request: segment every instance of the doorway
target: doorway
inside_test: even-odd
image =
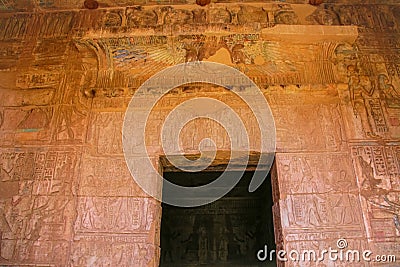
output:
[[[271,183],[271,175],[269,174],[261,186],[253,193],[248,193],[248,187],[254,172],[246,171],[238,183],[230,192],[220,199],[212,203],[194,208],[186,208],[176,207],[162,203],[161,236],[161,249],[160,266],[167,267],[208,266],[276,266],[275,262],[260,262],[257,258],[257,252],[267,245],[269,249],[275,249],[275,244],[272,209],[273,203]],[[197,186],[209,183],[220,176],[222,172],[199,172],[195,173],[179,172],[164,172],[164,178],[176,184],[184,186]]]

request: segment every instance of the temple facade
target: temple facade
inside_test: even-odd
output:
[[[400,2],[396,0],[341,0],[313,1],[303,0],[269,1],[230,1],[158,0],[104,0],[100,1],[66,0],[3,0],[0,6],[0,266],[160,266],[163,245],[168,266],[227,266],[232,258],[257,254],[257,233],[274,234],[274,249],[288,252],[308,250],[321,251],[325,249],[371,251],[370,262],[362,258],[357,262],[323,259],[324,266],[396,266],[393,257],[400,261]],[[164,204],[133,178],[132,171],[137,169],[152,182],[154,173],[143,161],[150,161],[159,174],[178,172],[167,156],[200,154],[200,147],[205,150],[216,150],[210,169],[219,173],[232,160],[249,171],[263,152],[272,153],[274,160],[268,175],[271,186],[255,197],[240,201],[241,193],[207,211],[181,212],[162,226],[162,217],[174,211],[163,212]],[[184,82],[165,93],[155,86],[138,91],[148,79],[168,68],[207,62],[226,65],[248,77],[260,91],[272,113],[276,144],[274,151],[262,150],[263,130],[248,104],[240,95],[246,94],[251,86],[237,76],[222,73],[214,83]],[[163,134],[163,124],[174,109],[195,98],[210,98],[225,103],[243,123],[248,140],[249,162],[241,162],[241,157],[230,158],[233,143],[238,142],[221,123],[205,118],[190,120],[181,130],[179,136]],[[145,105],[150,101],[155,101],[144,126],[133,124],[130,129],[144,130],[143,140],[137,146],[146,146],[147,156],[136,155],[134,143],[127,157],[124,147],[123,131],[127,110],[133,98]],[[271,194],[271,218],[253,216],[254,225],[239,233],[239,221],[244,215],[237,210],[258,210],[264,194]],[[277,266],[323,266],[312,260],[300,262],[292,260],[286,255],[287,261],[277,260]],[[162,148],[169,138],[176,139],[180,149],[169,152]],[[161,192],[163,183],[149,182],[146,186],[152,192]],[[182,72],[163,78],[175,85]],[[210,114],[224,118],[224,111],[210,107]],[[198,252],[190,253],[189,242],[195,243]],[[211,226],[214,232],[212,241],[208,232]],[[170,263],[179,257],[181,265]],[[256,228],[263,223],[274,227]],[[178,241],[173,246],[169,239]],[[212,144],[201,140],[213,140]]]

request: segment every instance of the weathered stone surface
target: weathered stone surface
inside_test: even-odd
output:
[[[133,95],[145,103],[159,94],[159,87],[150,88],[139,96],[136,91],[146,80],[159,71],[179,63],[198,61],[218,62],[234,67],[247,75],[260,87],[272,110],[277,130],[277,153],[272,173],[274,225],[277,249],[325,249],[344,237],[353,249],[370,249],[375,254],[399,254],[400,220],[400,71],[399,41],[400,9],[398,0],[381,1],[375,0],[361,1],[331,0],[317,6],[310,5],[308,0],[272,1],[216,1],[202,8],[194,0],[158,1],[99,1],[98,9],[86,9],[83,0],[54,1],[4,0],[0,4],[0,265],[21,266],[158,266],[160,255],[161,204],[146,194],[132,178],[124,158],[122,143],[122,128],[125,112]],[[256,161],[260,148],[260,130],[247,105],[229,89],[237,77],[222,77],[228,88],[202,84],[190,84],[173,89],[154,106],[147,123],[145,139],[148,155],[157,171],[177,171],[165,158],[160,135],[162,125],[169,113],[180,104],[194,97],[209,97],[225,102],[242,119],[250,139],[251,162]],[[210,120],[198,119],[186,124],[177,140],[181,147],[178,152],[197,157],[201,140],[211,137],[219,151],[211,169],[216,170],[226,163],[232,141],[222,126]],[[137,156],[134,150],[129,153],[135,169],[141,168],[145,159]],[[161,194],[161,184],[155,183],[150,186],[155,193]],[[143,170],[152,182],[151,170]],[[175,81],[173,75],[164,82]],[[239,91],[247,93],[244,85]]]

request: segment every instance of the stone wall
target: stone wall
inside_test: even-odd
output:
[[[335,246],[338,238],[346,238],[351,249],[370,249],[376,254],[395,254],[400,258],[400,59],[399,49],[400,5],[395,1],[350,4],[340,1],[314,7],[301,1],[261,3],[215,3],[203,8],[186,1],[171,3],[143,1],[142,6],[130,6],[122,0],[119,7],[109,1],[95,10],[82,10],[80,1],[40,1],[24,6],[18,1],[5,1],[0,16],[0,218],[1,264],[43,266],[158,266],[161,206],[158,201],[146,195],[133,180],[126,166],[122,150],[121,132],[124,113],[131,98],[139,86],[152,75],[169,66],[198,60],[220,62],[234,67],[246,74],[259,86],[269,103],[275,118],[277,137],[275,188],[275,214],[278,232],[276,236],[279,247],[287,249],[322,249]],[[252,141],[252,148],[257,151],[259,130],[245,104],[233,93],[217,86],[196,84],[177,88],[164,97],[154,109],[147,128],[146,143],[156,166],[162,151],[160,144],[160,125],[168,112],[185,100],[198,96],[207,96],[221,100],[238,112],[244,120]],[[214,137],[219,150],[230,149],[222,128],[202,120],[193,122],[182,139],[184,153],[196,153],[199,141],[205,137]]]

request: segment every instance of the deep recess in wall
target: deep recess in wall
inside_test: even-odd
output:
[[[248,186],[254,172],[245,172],[237,185],[227,194],[222,198],[212,203],[203,206],[192,208],[175,207],[167,204],[162,204],[161,241],[161,253],[160,266],[176,267],[183,266],[276,266],[275,262],[261,263],[256,259],[256,253],[266,245],[271,249],[275,249],[272,209],[273,202],[270,175],[254,193],[248,193]],[[222,172],[199,172],[195,173],[177,172],[166,172],[163,177],[171,182],[184,186],[197,186],[209,183],[220,176]]]

